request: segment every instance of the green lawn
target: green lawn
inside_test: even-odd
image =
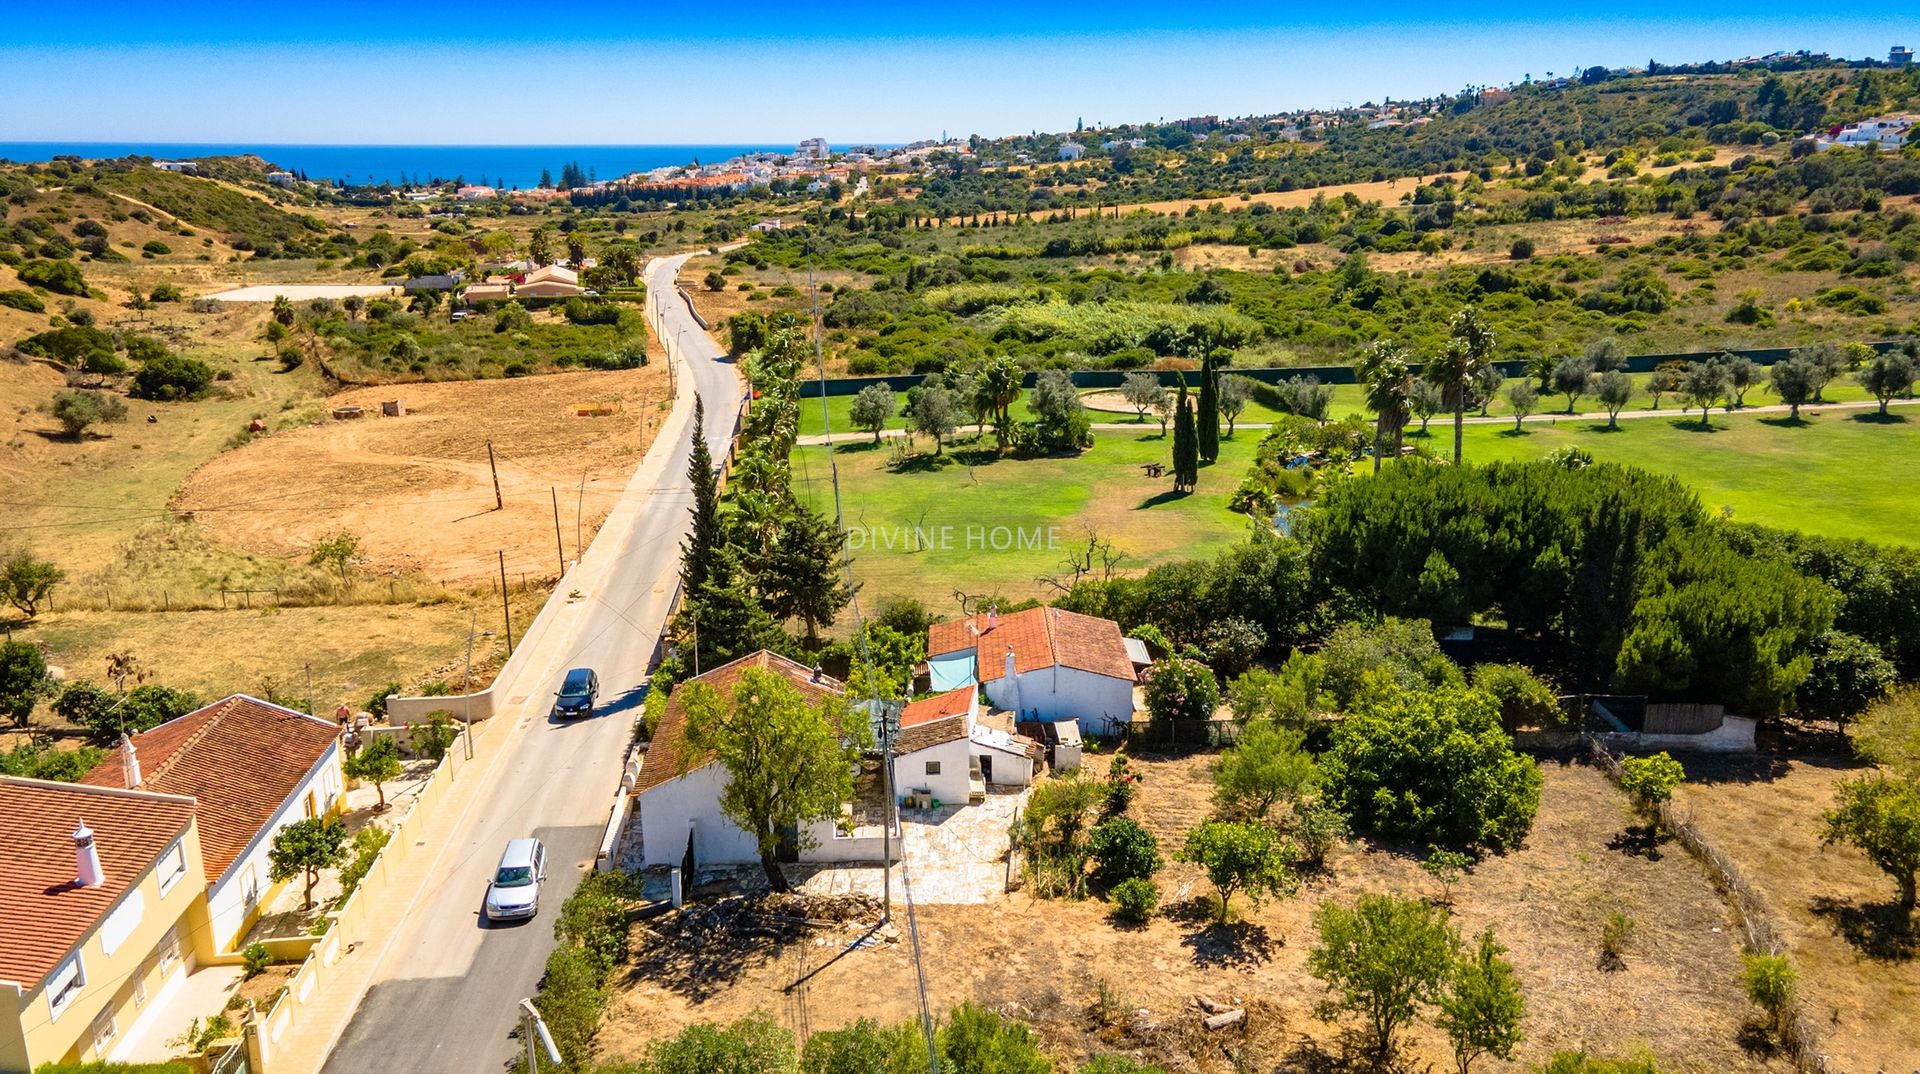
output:
[[[1903,544],[1920,544],[1920,504],[1915,501],[1906,467],[1920,458],[1920,412],[1895,410],[1890,421],[1880,421],[1870,410],[1815,414],[1792,426],[1783,415],[1730,415],[1715,410],[1710,431],[1701,429],[1697,419],[1645,418],[1621,422],[1619,431],[1607,432],[1604,422],[1577,420],[1551,424],[1529,423],[1519,436],[1508,427],[1467,426],[1465,451],[1468,462],[1536,458],[1563,446],[1579,446],[1600,459],[1631,464],[1676,475],[1696,489],[1710,512],[1730,507],[1733,519],[1836,536]],[[1428,443],[1438,455],[1451,452],[1451,428],[1436,420]]]
[[[969,440],[951,448],[942,463],[897,473],[888,470],[894,448],[862,442],[843,446],[837,453],[844,516],[852,536],[855,574],[867,604],[890,595],[915,596],[942,614],[956,611],[954,591],[1018,599],[1050,592],[1040,577],[1062,574],[1069,549],[1085,546],[1089,527],[1126,555],[1121,568],[1136,570],[1162,562],[1210,555],[1246,534],[1249,522],[1225,506],[1248,469],[1260,436],[1251,432],[1223,442],[1220,462],[1203,470],[1196,494],[1172,496],[1170,478],[1148,479],[1140,465],[1168,460],[1171,444],[1155,434],[1100,433],[1093,448],[1079,457],[1026,460],[998,459]],[[820,509],[832,511],[828,453],[824,447],[802,447],[793,454],[793,477],[796,493]]]

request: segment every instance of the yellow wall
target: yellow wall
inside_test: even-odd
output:
[[[26,1074],[41,1063],[93,1059],[92,1025],[103,1010],[114,1009],[119,1033],[126,1032],[134,1018],[130,1007],[137,984],[143,981],[156,988],[163,971],[150,961],[169,929],[178,926],[181,961],[193,958],[207,933],[206,881],[197,825],[190,822],[183,836],[187,869],[163,895],[151,865],[129,892],[138,890],[144,899],[140,921],[110,956],[103,948],[99,934],[104,915],[78,944],[85,980],[82,991],[53,1017],[44,991],[45,981],[36,983],[14,1003],[11,989],[0,990],[0,1074]]]

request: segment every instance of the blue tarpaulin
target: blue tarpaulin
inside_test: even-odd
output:
[[[930,688],[935,693],[948,691],[976,684],[975,665],[975,654],[970,651],[962,650],[931,658],[928,662],[931,681]]]

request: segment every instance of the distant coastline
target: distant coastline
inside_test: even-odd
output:
[[[166,160],[251,154],[313,180],[341,180],[353,185],[400,184],[454,179],[506,189],[530,189],[538,185],[544,169],[557,180],[564,165],[576,162],[592,178],[605,180],[662,167],[716,162],[755,152],[793,152],[794,145],[743,144],[729,145],[570,145],[536,146],[370,145],[364,146],[299,144],[135,142],[0,142],[0,158],[16,162],[46,161],[65,154],[91,158],[114,158],[137,154]]]

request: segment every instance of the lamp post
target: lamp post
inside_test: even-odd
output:
[[[470,627],[466,639],[465,668],[463,678],[463,722],[466,758],[471,760],[473,756],[473,743],[471,723],[471,658],[474,639],[478,637],[494,637],[494,631],[477,631],[477,611],[470,611]]]

